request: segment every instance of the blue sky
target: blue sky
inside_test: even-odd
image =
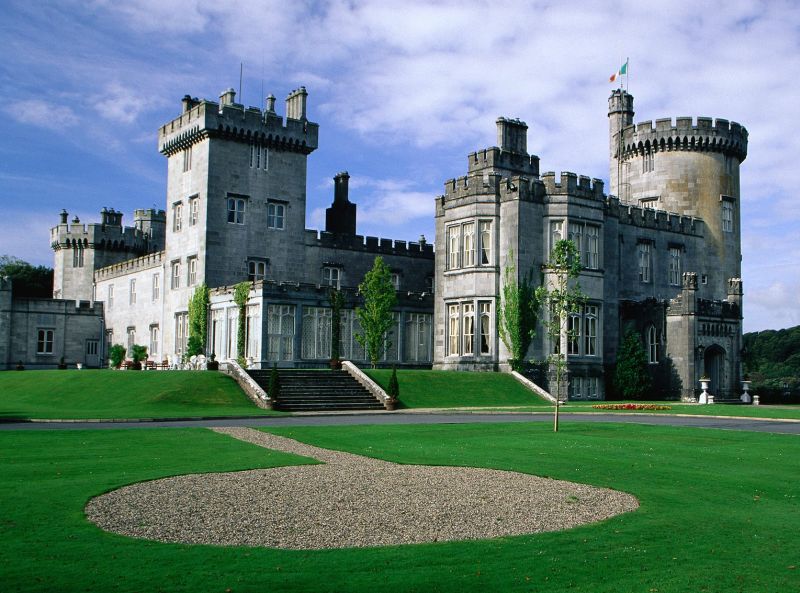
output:
[[[607,99],[612,88],[607,78],[630,56],[630,91],[635,97],[636,121],[679,116],[716,116],[743,123],[750,132],[749,155],[741,170],[745,331],[800,325],[800,205],[796,164],[800,151],[800,4],[793,2],[726,1],[612,2],[421,2],[181,1],[166,0],[5,2],[0,9],[0,40],[5,54],[0,66],[0,194],[4,215],[0,220],[0,254],[12,254],[36,264],[53,265],[48,233],[62,207],[85,221],[96,221],[102,206],[123,210],[130,225],[134,207],[164,207],[166,162],[156,149],[156,128],[178,114],[183,94],[216,100],[223,88],[239,86],[239,64],[244,63],[242,103],[263,107],[263,95],[273,93],[283,114],[283,97],[302,84],[309,90],[309,117],[320,124],[320,148],[309,158],[307,227],[321,229],[332,194],[332,176],[344,169],[351,174],[351,199],[359,204],[359,233],[411,240],[422,234],[433,241],[433,201],[446,179],[466,173],[466,153],[496,144],[495,119],[499,116],[519,117],[529,123],[528,151],[540,155],[542,171],[568,171],[608,180]]]

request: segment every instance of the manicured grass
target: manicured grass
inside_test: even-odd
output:
[[[272,413],[255,406],[244,394],[233,379],[221,373],[208,371],[170,371],[50,370],[46,371],[0,372],[0,418],[54,418],[77,419],[96,418],[100,419],[262,415]]]
[[[508,374],[493,373],[419,370],[398,370],[397,374],[400,393],[401,408],[435,408],[532,405],[545,404],[544,400],[523,386]],[[391,371],[384,369],[363,369],[367,374],[385,390],[388,386]]]
[[[800,406],[782,405],[762,405],[758,406],[746,405],[731,405],[723,404],[705,405],[685,404],[676,402],[662,401],[634,402],[629,403],[645,403],[670,406],[671,410],[613,410],[597,409],[592,407],[592,403],[623,403],[615,401],[611,402],[570,402],[561,406],[561,412],[579,413],[652,414],[714,416],[747,417],[773,419],[787,419],[800,420]],[[552,404],[542,406],[521,406],[513,411],[528,411],[535,412],[552,411]]]
[[[448,591],[721,592],[800,591],[800,576],[796,546],[800,517],[796,480],[800,467],[800,440],[796,436],[622,425],[583,425],[572,422],[555,435],[546,424],[313,427],[269,430],[320,445],[405,463],[477,466],[514,470],[620,489],[638,496],[641,509],[604,522],[557,533],[476,541],[347,550],[301,551],[166,544],[108,534],[86,522],[82,509],[89,497],[127,483],[174,474],[277,466],[303,460],[268,451],[201,429],[153,429],[106,431],[0,431],[0,537],[0,572],[4,591],[349,591]]]

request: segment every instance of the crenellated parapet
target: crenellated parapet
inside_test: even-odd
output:
[[[555,172],[546,172],[542,174],[541,179],[544,185],[545,192],[549,195],[565,195],[595,200],[603,202],[605,198],[603,181],[598,179],[591,179],[586,176],[579,176],[571,172],[566,171],[560,173],[560,177],[557,181]]]
[[[159,251],[111,265],[99,269],[94,272],[95,282],[106,280],[145,270],[163,266],[165,251]]]
[[[691,117],[679,117],[674,120],[670,118],[658,119],[654,122],[646,121],[625,127],[623,131],[623,156],[628,157],[651,152],[680,151],[717,152],[737,157],[741,163],[747,156],[748,131],[738,123],[719,118],[697,117],[695,122]]]
[[[306,229],[306,245],[334,249],[342,249],[372,253],[379,255],[395,255],[428,259],[434,259],[434,249],[432,244],[428,243],[423,239],[418,242],[387,239],[369,236],[341,234]]]
[[[512,171],[530,177],[538,177],[540,160],[538,156],[504,150],[498,147],[491,147],[468,154],[468,170],[469,174],[482,173],[487,170],[495,170]]]
[[[274,96],[267,97],[267,107],[263,110],[256,107],[248,107],[234,102],[235,93],[231,88],[222,93],[219,102],[193,99],[187,96],[183,101],[184,110],[182,114],[159,129],[159,152],[168,156],[177,153],[206,138],[216,137],[243,143],[256,143],[276,150],[298,152],[307,155],[318,147],[318,124],[308,121],[306,117],[306,89],[302,87],[289,94],[286,100],[286,120],[274,111]]]
[[[610,215],[618,218],[620,224],[627,224],[645,229],[662,230],[688,235],[701,236],[705,233],[705,225],[702,219],[690,216],[685,216],[672,212],[620,203],[615,197],[611,196],[606,203]]]
[[[100,223],[81,223],[77,216],[68,224],[66,211],[61,212],[61,222],[50,230],[51,247],[55,252],[62,249],[89,248],[98,250],[119,251],[138,253],[145,253],[150,250],[151,240],[150,234],[137,227],[127,227],[121,225],[122,213],[111,209],[102,209]],[[147,213],[155,220],[165,219],[164,211],[146,210],[138,210],[137,214]]]

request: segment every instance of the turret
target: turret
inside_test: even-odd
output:
[[[620,131],[633,124],[634,111],[633,106],[634,97],[622,89],[615,89],[609,98],[609,108],[608,112],[609,124],[610,187],[609,192],[620,197],[623,192],[620,182],[620,170],[622,165],[618,158],[621,150],[622,141]]]

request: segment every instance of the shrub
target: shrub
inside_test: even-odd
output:
[[[398,380],[397,378],[396,367],[393,366],[388,386],[387,393],[391,400],[396,401],[399,397],[400,392]]]
[[[615,388],[618,396],[623,399],[644,399],[653,387],[648,370],[647,356],[643,347],[638,333],[629,329],[625,334],[622,344],[617,356],[617,363],[614,378]]]
[[[110,347],[109,352],[109,360],[112,367],[116,368],[120,367],[125,357],[126,353],[126,348],[120,344],[115,344]]]
[[[141,345],[133,344],[131,348],[131,357],[134,363],[139,363],[147,358],[147,346]]]

